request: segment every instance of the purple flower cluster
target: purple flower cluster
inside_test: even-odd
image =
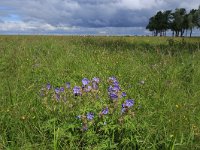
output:
[[[82,81],[83,86],[85,86],[89,84],[90,83],[89,79],[85,78],[83,78]]]
[[[60,92],[60,88],[58,87],[57,86],[54,90],[56,94],[59,94]]]
[[[114,77],[109,77],[108,81],[110,85],[109,85],[108,89],[108,93],[111,100],[113,101],[114,100],[118,100],[118,99],[126,96],[126,93],[125,92],[121,92],[121,88],[120,88],[118,80]]]
[[[82,81],[82,86],[74,86],[73,88],[69,82],[65,82],[64,86],[57,87],[53,87],[50,83],[46,84],[46,87],[41,88],[44,92],[44,96],[48,94],[52,94],[51,98],[52,96],[57,101],[65,101],[67,100],[67,96],[69,96],[74,99],[74,96],[83,96],[84,98],[84,93],[86,96],[90,96],[93,98],[96,96],[100,97],[98,93],[99,91],[99,87],[100,79],[96,77],[94,77],[91,81],[87,78],[83,78]],[[109,85],[108,90],[108,94],[110,99],[113,103],[103,107],[98,113],[100,118],[104,121],[117,110],[118,112],[118,107],[119,109],[122,103],[121,113],[124,114],[129,114],[125,112],[130,112],[130,110],[134,105],[134,99],[128,99],[124,101],[123,97],[126,97],[127,95],[121,88],[119,83],[116,77],[109,77],[108,81]],[[93,112],[88,112],[83,115],[76,116],[82,121],[82,131],[86,131],[91,124],[94,123],[95,113]],[[88,93],[93,93],[92,92],[96,94],[90,94]],[[122,117],[125,115],[121,115]]]
[[[101,113],[101,114],[105,115],[109,113],[109,111],[108,107],[107,107],[103,109]]]
[[[80,119],[84,120],[85,123],[87,121],[83,119],[87,118],[88,121],[90,121],[94,119],[94,113],[90,112],[89,112],[85,115],[78,115],[77,118]]]
[[[72,89],[74,97],[75,96],[82,96],[84,92],[85,93],[97,91],[99,90],[99,85],[100,79],[96,77],[94,77],[91,81],[87,78],[83,78],[82,81],[82,86],[74,86],[71,90],[71,86],[70,82],[66,82],[65,85],[65,86],[58,87],[54,87],[49,83],[46,84],[46,87],[43,87],[40,92],[41,92],[40,95],[43,96],[47,96],[49,94],[53,94],[52,97],[54,97],[55,100],[59,101],[61,99],[66,100],[66,97],[67,95],[70,96],[72,92],[71,91]]]
[[[76,96],[78,96],[82,95],[82,91],[80,87],[79,86],[75,86],[73,89],[73,94]]]
[[[93,120],[94,116],[94,114],[90,112],[89,114],[88,112],[86,116],[88,120]]]
[[[129,99],[127,100],[122,104],[122,108],[121,112],[124,113],[124,112],[128,112],[128,111],[134,104],[134,99]]]
[[[88,124],[89,126],[88,122],[91,122],[94,118],[94,113],[90,112],[89,112],[85,115],[78,115],[77,118],[82,121],[81,125],[82,123],[82,127],[81,130],[83,131],[87,131],[88,129]]]
[[[89,79],[85,78],[82,79],[82,88],[83,92],[87,92],[85,93],[92,91],[98,91],[99,89],[99,82],[100,82],[99,78],[95,77],[90,81]]]

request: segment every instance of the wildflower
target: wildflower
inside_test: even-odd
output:
[[[113,80],[113,85],[116,86],[120,87],[119,86],[119,83],[116,79],[114,82]]]
[[[71,87],[69,82],[66,82],[66,85],[67,89],[71,89],[69,88]]]
[[[60,92],[64,92],[64,87],[60,87]]]
[[[134,104],[134,100],[130,99],[128,100],[126,100],[125,105],[125,106],[129,108],[133,106]]]
[[[59,94],[60,90],[61,89],[57,87],[56,89],[55,87],[55,93],[58,94]]]
[[[87,116],[86,116],[88,120],[93,120],[94,116],[94,114],[92,113],[87,113]]]
[[[126,100],[125,103],[122,104],[122,108],[121,111],[122,113],[127,112],[128,112],[128,108],[132,107],[134,104],[134,100],[130,99],[128,100]]]
[[[118,95],[114,93],[110,93],[109,95],[111,100],[115,100],[118,99]]]
[[[24,120],[26,119],[26,116],[22,116],[21,119]]]
[[[124,97],[128,95],[124,92],[122,92],[121,97]]]
[[[84,91],[87,92],[91,91],[92,87],[90,86],[86,87],[88,88],[84,88]]]
[[[109,93],[113,91],[112,88],[114,88],[110,85],[108,88],[108,91]]]
[[[49,90],[51,89],[51,84],[49,82],[46,86],[46,89]]]
[[[98,90],[99,86],[98,88],[98,83],[96,82],[92,82],[92,89],[97,90]]]
[[[128,110],[126,108],[122,107],[121,112],[122,113],[126,112]]]
[[[90,86],[87,87],[88,91],[89,91],[93,88]]]
[[[99,81],[99,78],[95,77],[91,80],[94,82],[99,83],[100,79]]]
[[[107,106],[105,109],[103,109],[101,113],[104,115],[105,115],[109,113],[109,110]]]
[[[117,85],[115,85],[112,89],[113,92],[119,92],[120,91],[120,87]]]
[[[109,81],[114,82],[118,81],[117,80],[116,77],[109,77]]]
[[[73,92],[75,96],[77,96],[83,94],[81,92],[81,88],[77,86],[76,85],[73,89]]]
[[[90,81],[86,78],[83,78],[82,81],[82,83],[85,87],[88,83],[89,84]]]
[[[144,80],[141,80],[139,83],[143,85],[145,82]]]

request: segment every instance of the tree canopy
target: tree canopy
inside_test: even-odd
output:
[[[189,30],[190,32],[190,37],[192,36],[192,32],[194,28],[200,28],[200,5],[199,8],[190,10],[187,14],[187,12],[185,8],[176,8],[174,11],[170,10],[163,11],[159,11],[153,16],[149,19],[149,22],[147,26],[145,27],[150,31],[152,31],[152,35],[154,36],[158,36],[158,35],[162,36],[166,36],[167,29],[172,31],[172,36],[184,36],[185,33],[186,37]]]

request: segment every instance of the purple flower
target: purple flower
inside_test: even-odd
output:
[[[100,79],[99,81],[99,78],[95,77],[91,80],[94,82],[99,83]]]
[[[121,112],[122,113],[124,113],[127,109],[122,107]]]
[[[108,91],[109,93],[112,92],[112,88],[114,88],[110,85],[108,88]]]
[[[96,82],[92,82],[92,89],[97,90],[98,90],[99,86],[98,88],[98,83]]]
[[[87,113],[87,116],[86,116],[88,120],[93,120],[94,116],[94,114],[92,113]]]
[[[58,94],[59,94],[60,90],[60,88],[58,87],[56,88],[55,89],[55,93]]]
[[[46,86],[46,89],[49,90],[51,89],[51,84],[49,82]]]
[[[64,92],[64,87],[60,87],[60,92]]]
[[[115,85],[112,89],[113,92],[117,92],[120,91],[120,87],[117,85]]]
[[[91,86],[87,86],[87,88],[84,88],[84,91],[87,92],[91,91],[92,87]]]
[[[82,81],[82,83],[85,87],[88,83],[89,84],[90,81],[86,78],[83,78]]]
[[[107,106],[105,109],[103,109],[101,113],[105,115],[108,114],[109,110]]]
[[[77,86],[76,85],[73,89],[73,92],[75,96],[81,95],[81,88]]]
[[[119,83],[116,79],[114,82],[113,80],[113,85],[116,86],[120,87],[119,86]]]
[[[124,97],[128,95],[124,92],[122,92],[121,96]]]
[[[132,99],[128,99],[130,100],[126,100],[125,103],[122,104],[122,107],[121,112],[123,113],[128,111],[128,108],[132,107],[134,104],[134,100]]]
[[[134,100],[130,99],[128,100],[126,100],[124,105],[123,103],[122,106],[123,108],[128,107],[129,108],[133,106],[134,104]]]
[[[66,82],[66,86],[69,90],[70,88],[70,83],[68,82]]]
[[[87,87],[88,91],[89,91],[93,88],[90,86]]]
[[[117,81],[116,77],[109,77],[109,81],[112,81],[113,82]]]
[[[80,86],[82,87],[83,90],[85,87],[85,85]]]
[[[118,99],[118,95],[114,93],[110,93],[110,95],[109,95],[111,100],[117,100]]]
[[[112,92],[117,93],[121,90],[120,87],[116,85],[113,87],[111,85],[108,87],[108,91],[109,93]]]

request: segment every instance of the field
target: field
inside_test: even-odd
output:
[[[184,38],[156,37],[89,37],[67,36],[0,36],[0,149],[26,150],[29,149],[89,149],[163,149],[200,149],[200,38]],[[85,78],[91,80],[95,77],[99,77],[98,89],[93,89],[87,92],[81,91],[81,94],[74,94],[73,91],[74,86],[82,86],[82,79]],[[114,86],[114,80],[118,81],[120,88],[117,92],[118,98],[109,97],[108,90],[109,85]],[[125,103],[127,99],[132,100],[133,106]],[[64,90],[57,92],[53,89],[60,87]],[[120,96],[121,92],[126,92],[126,96]],[[70,82],[70,87],[66,87],[66,82]],[[117,78],[108,78],[113,76]]]

